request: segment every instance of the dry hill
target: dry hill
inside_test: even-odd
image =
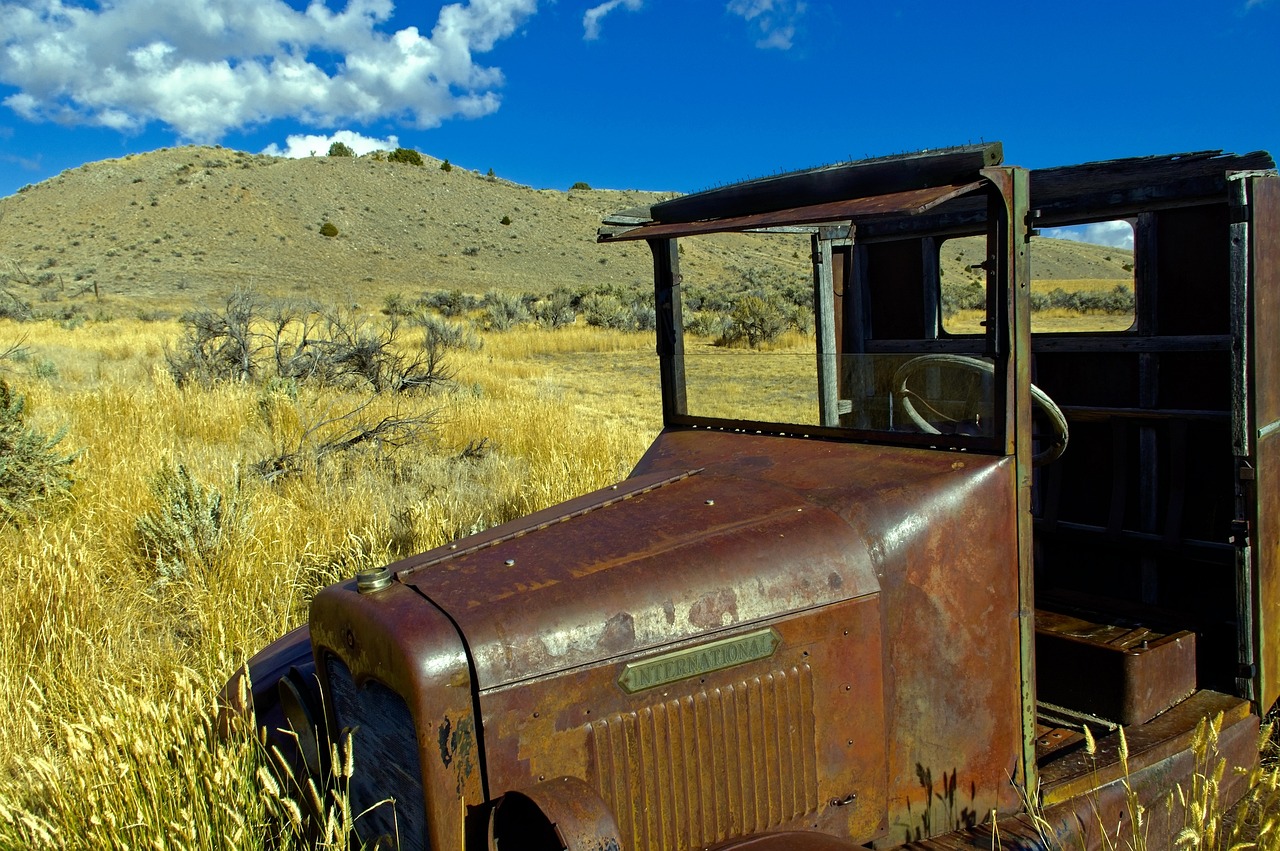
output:
[[[182,147],[87,164],[0,200],[0,271],[17,281],[58,278],[68,290],[96,283],[103,294],[161,302],[199,300],[242,284],[266,292],[351,300],[398,291],[434,289],[545,291],[557,285],[648,280],[650,266],[646,250],[596,246],[594,233],[602,216],[621,207],[649,203],[659,195],[641,192],[536,190],[459,168],[443,171],[439,160],[424,158],[425,166],[349,157],[276,158],[210,147]],[[325,222],[337,227],[336,238],[320,235]]]
[[[425,156],[423,167],[365,157],[278,158],[213,147],[179,147],[87,164],[0,200],[0,277],[11,287],[30,287],[27,300],[83,298],[96,291],[101,304],[173,307],[215,299],[238,285],[280,295],[303,295],[327,301],[376,303],[388,294],[453,289],[479,293],[492,289],[544,293],[560,285],[580,290],[597,285],[648,285],[652,267],[643,245],[599,246],[594,237],[603,215],[671,196],[653,192],[600,190],[539,190],[461,168],[441,169],[442,161]],[[808,254],[802,238],[781,255],[767,257],[737,238],[717,238],[690,245],[684,258],[690,279],[715,279],[725,274],[805,280]],[[1036,256],[1052,260],[1055,278],[1127,277],[1120,267],[1131,259],[1112,250],[1052,240]],[[971,261],[968,250],[943,251],[943,268],[958,278]],[[336,236],[321,235],[326,222],[338,230]]]

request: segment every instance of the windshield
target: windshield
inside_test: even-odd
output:
[[[677,358],[685,389],[684,416],[694,421],[723,421],[727,427],[763,427],[793,434],[831,428],[851,434],[873,432],[890,441],[901,435],[947,435],[992,438],[995,402],[992,360],[982,356],[983,337],[972,337],[939,347],[939,290],[918,257],[871,247],[865,251],[860,273],[855,274],[852,242],[817,239],[812,233],[754,233],[685,238],[679,242],[683,339]]]

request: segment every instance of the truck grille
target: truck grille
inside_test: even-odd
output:
[[[330,655],[326,666],[335,715],[343,731],[351,730],[355,770],[348,786],[352,813],[366,813],[357,820],[357,833],[368,844],[382,836],[398,837],[400,849],[428,849],[419,757],[413,720],[403,699],[383,684],[373,680],[358,690],[349,670],[341,660]]]
[[[812,671],[806,664],[604,718],[588,725],[588,742],[597,788],[613,809],[626,847],[672,850],[700,847],[736,836],[775,827],[818,809]]]

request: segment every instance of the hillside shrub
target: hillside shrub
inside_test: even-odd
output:
[[[717,340],[725,337],[730,324],[729,317],[721,313],[702,311],[684,313],[684,325],[686,332],[694,335]]]
[[[729,323],[717,344],[730,346],[745,343],[752,348],[759,348],[765,343],[774,341],[788,326],[781,301],[775,296],[746,295],[740,299],[729,315]]]
[[[571,186],[571,190],[591,190],[591,186],[587,183],[582,181],[578,181]]]
[[[458,317],[479,309],[483,304],[483,299],[473,294],[465,293],[459,289],[446,290],[424,293],[418,300],[419,305],[436,310],[446,317]]]
[[[414,307],[403,293],[397,292],[386,295],[384,299],[382,313],[389,316],[394,316],[403,317],[412,315],[414,312]]]
[[[447,158],[440,164],[440,170],[447,172],[452,172],[453,166]]]
[[[656,314],[649,295],[642,289],[637,288],[605,286],[581,296],[578,306],[587,325],[617,330],[638,331],[651,330],[656,327]]]
[[[391,162],[402,163],[419,166],[423,166],[424,162],[419,152],[416,150],[409,148],[398,147],[387,156],[387,160]]]
[[[561,288],[545,298],[534,300],[528,308],[534,322],[541,327],[549,329],[555,329],[573,325],[576,321],[577,315],[572,294]]]
[[[500,220],[500,224],[506,226],[512,224],[512,218],[508,215],[504,215]]]
[[[328,150],[328,156],[333,157],[355,157],[355,152],[351,147],[339,141],[335,141],[330,146]]]
[[[32,302],[19,296],[6,281],[0,281],[0,317],[20,322],[35,319],[35,311]]]
[[[943,281],[941,287],[941,301],[943,317],[949,318],[955,315],[959,310],[984,310],[986,305],[986,293],[982,284],[972,279],[961,281]]]
[[[431,313],[422,313],[415,317],[414,322],[422,331],[427,340],[425,345],[434,345],[445,350],[457,350],[478,351],[482,348],[483,342],[470,323],[453,322]]]
[[[1061,288],[1055,288],[1048,293],[1048,306],[1080,313],[1131,314],[1135,311],[1134,295],[1131,289],[1122,284],[1117,284],[1112,290],[1104,292],[1089,292],[1085,291],[1067,292]]]
[[[583,318],[589,326],[622,330],[628,329],[630,323],[630,311],[625,307],[617,296],[611,293],[592,293],[583,298],[582,303]]]
[[[11,391],[7,383],[0,378],[0,522],[15,523],[29,516],[34,506],[46,499],[69,489],[73,481],[69,470],[77,455],[63,453],[56,448],[66,434],[63,430],[49,436],[26,426],[24,421],[25,397]]]
[[[483,312],[483,324],[486,329],[492,331],[506,331],[518,325],[528,322],[530,318],[529,311],[520,296],[490,289],[484,296]]]
[[[329,238],[333,238],[339,236],[339,229],[331,222],[325,222],[320,226],[319,231],[320,235]]]

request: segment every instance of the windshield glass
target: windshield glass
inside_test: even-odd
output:
[[[829,356],[821,359],[835,376],[834,422],[823,419],[818,358],[811,352],[785,351],[727,350],[696,343],[683,357],[689,416],[810,427],[828,424],[851,429],[902,433],[992,436],[994,402],[991,360],[957,355],[870,354]]]
[[[678,243],[682,278],[684,415],[699,420],[720,420],[804,433],[815,428],[898,434],[934,434],[993,437],[993,362],[980,357],[983,339],[971,339],[952,351],[938,350],[938,321],[928,319],[937,299],[919,251],[867,249],[861,279],[854,275],[851,242],[821,242],[808,233],[758,233],[686,238]]]

